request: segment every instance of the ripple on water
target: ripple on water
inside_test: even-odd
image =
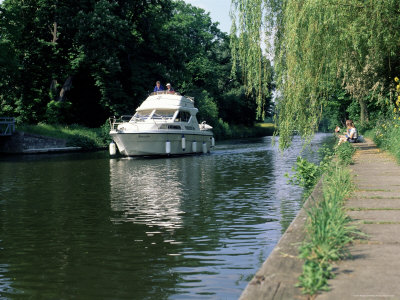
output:
[[[109,159],[107,155],[91,154],[43,156],[33,160],[1,161],[0,168],[1,183],[0,216],[2,222],[0,248],[0,294],[15,298],[15,294],[22,293],[28,298],[40,294],[49,299],[65,298],[128,299],[133,295],[140,299],[160,298],[177,299],[237,299],[245,286],[272,250],[285,228],[300,208],[301,189],[288,184],[284,174],[290,171],[302,146],[295,139],[295,147],[281,155],[276,146],[271,146],[271,138],[228,142],[218,145],[211,155],[150,159]],[[317,136],[311,147],[321,144],[324,136]],[[316,161],[318,155],[307,153],[307,157]]]

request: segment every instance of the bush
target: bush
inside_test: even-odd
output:
[[[354,153],[355,153],[355,149],[352,144],[348,142],[345,142],[337,146],[336,150],[336,154],[339,161],[342,165],[348,165],[354,162],[352,158]]]
[[[380,121],[376,127],[369,131],[365,132],[365,135],[373,139],[377,146],[388,151],[394,155],[400,164],[400,122],[396,117],[396,120],[386,121]]]
[[[315,185],[320,177],[321,174],[318,165],[308,161],[301,157],[297,157],[296,163],[292,170],[296,173],[292,177],[286,176],[289,177],[289,182],[300,186],[304,188],[307,196],[311,190]]]
[[[51,100],[47,105],[45,116],[46,119],[49,124],[65,124],[68,120],[68,116],[71,108],[73,103],[65,101],[61,102],[62,101],[57,101]]]

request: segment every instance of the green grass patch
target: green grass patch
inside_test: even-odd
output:
[[[29,133],[67,140],[67,146],[81,147],[85,150],[89,150],[106,147],[109,143],[110,139],[108,134],[109,132],[109,128],[106,124],[99,128],[89,128],[79,125],[53,125],[41,123],[37,125],[21,125],[17,127],[17,130]]]
[[[257,123],[256,126],[259,127],[263,128],[267,128],[271,130],[275,130],[275,124],[273,123]]]
[[[376,144],[380,148],[388,151],[394,155],[398,163],[400,163],[400,120],[396,118],[396,120],[390,119],[380,120],[374,128],[365,132],[364,135],[372,139]]]
[[[323,174],[323,197],[312,206],[307,209],[306,234],[306,239],[299,249],[301,258],[305,260],[303,267],[303,271],[299,279],[298,286],[301,287],[304,294],[315,295],[319,290],[328,290],[328,280],[333,277],[332,266],[332,262],[339,260],[349,255],[348,246],[353,240],[361,235],[358,229],[352,224],[352,220],[348,217],[344,202],[354,190],[354,186],[352,182],[350,172],[346,166],[352,162],[352,156],[356,150],[349,143],[345,143],[335,148],[335,153],[330,152],[325,149],[325,157],[318,166],[313,166],[308,162],[304,162],[303,159],[298,160],[294,169],[296,172],[292,181],[310,190],[313,185],[317,182],[319,177]]]
[[[347,247],[349,243],[353,241],[358,232],[355,226],[350,225],[351,220],[347,215],[344,206],[344,199],[352,192],[352,186],[350,172],[342,166],[337,165],[333,165],[325,174],[323,182],[323,199],[314,206],[307,210],[308,216],[306,226],[307,241],[300,248],[300,258],[304,258],[303,272],[299,279],[298,285],[302,287],[304,293],[312,295],[316,294],[320,290],[328,290],[328,279],[333,277],[331,261],[340,260],[349,254]]]
[[[340,162],[340,163],[344,165],[348,165],[353,163],[353,158],[352,158],[356,150],[355,149],[351,143],[346,142],[341,144],[336,147],[336,156]]]

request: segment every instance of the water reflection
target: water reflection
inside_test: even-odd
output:
[[[283,234],[300,209],[301,208],[302,188],[289,184],[288,179],[285,174],[293,175],[292,167],[294,166],[299,155],[314,163],[318,163],[320,159],[320,155],[318,151],[322,144],[328,143],[332,140],[332,136],[328,134],[316,134],[314,138],[310,143],[305,145],[302,141],[299,136],[295,136],[291,147],[282,153],[275,148],[276,151],[273,157],[273,162],[275,166],[274,173],[274,179],[272,183],[272,189],[271,193],[276,200],[276,202],[280,204],[280,213],[281,233]]]
[[[173,290],[168,290],[171,299],[194,299],[206,295],[208,299],[237,298],[251,277],[268,255],[283,232],[296,214],[300,206],[301,189],[288,184],[284,173],[289,172],[302,148],[299,142],[295,140],[295,146],[282,155],[276,146],[272,146],[270,137],[259,139],[238,141],[233,145],[229,143],[219,145],[211,155],[163,159],[119,159],[110,161],[110,173],[111,207],[117,214],[112,221],[117,223],[145,224],[147,235],[163,237],[165,243],[175,245],[159,255],[168,257],[169,272],[176,280]],[[318,146],[326,136],[318,135],[310,147]],[[306,150],[305,155],[313,161],[318,159],[318,154]]]
[[[294,147],[282,155],[271,143],[271,137],[222,143],[209,155],[153,159],[112,159],[105,153],[42,156],[23,158],[0,159],[0,299],[14,299],[19,297],[49,299],[71,298],[96,299],[231,299],[238,298],[245,285],[268,255],[300,207],[301,190],[288,184],[283,173],[289,172],[302,147],[297,140]],[[318,135],[310,147],[315,147],[321,143],[324,137]],[[307,154],[312,160],[318,157],[314,154]]]
[[[15,293],[16,291],[16,290],[12,288],[12,281],[11,279],[6,277],[4,274],[7,274],[9,266],[6,264],[0,264],[0,297],[2,294],[9,293]],[[1,248],[1,239],[0,241],[0,250]]]
[[[184,211],[180,209],[181,202],[185,181],[182,181],[179,170],[186,169],[180,164],[185,163],[185,160],[144,160],[126,159],[116,160],[110,159],[110,184],[112,196],[111,199],[111,209],[122,212],[118,217],[115,217],[111,220],[116,223],[125,222],[132,222],[138,224],[154,225],[170,229],[180,228],[182,225],[182,215]]]

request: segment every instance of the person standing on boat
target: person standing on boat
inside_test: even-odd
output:
[[[174,90],[169,82],[168,84],[167,82],[166,88],[167,86],[167,92],[172,93],[174,92]]]
[[[164,87],[161,85],[160,81],[156,81],[156,86],[154,88],[154,92],[164,91]]]

